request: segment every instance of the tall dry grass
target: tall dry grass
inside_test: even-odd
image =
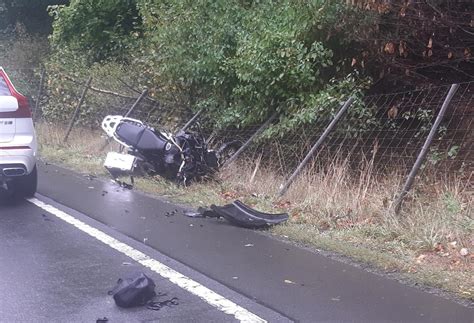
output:
[[[256,163],[250,161],[242,162],[222,171],[221,178],[241,196],[262,196],[273,202],[267,208],[282,208],[288,210],[292,216],[292,222],[312,226],[321,231],[331,230],[335,231],[339,230],[350,231],[365,238],[396,240],[415,250],[428,250],[436,248],[437,244],[456,241],[458,246],[472,249],[473,245],[474,220],[473,215],[474,206],[472,186],[455,176],[441,178],[429,176],[429,171],[422,172],[418,177],[414,188],[406,198],[402,212],[398,216],[393,213],[392,202],[400,190],[405,179],[406,171],[398,170],[382,175],[374,170],[373,164],[369,161],[356,174],[351,167],[348,159],[337,158],[325,167],[309,166],[296,180],[283,198],[277,198],[276,194],[286,178],[265,167],[255,169]]]

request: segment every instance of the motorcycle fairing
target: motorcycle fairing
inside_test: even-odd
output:
[[[211,209],[216,213],[232,223],[239,226],[253,229],[264,228],[287,221],[289,217],[287,213],[275,214],[266,213],[260,212],[251,208],[240,201],[236,200],[231,204],[220,206],[211,205]]]

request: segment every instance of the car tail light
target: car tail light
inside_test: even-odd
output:
[[[10,91],[12,96],[18,100],[18,109],[15,111],[2,113],[1,116],[3,118],[30,118],[32,117],[29,105],[28,99],[17,91],[14,86],[10,80],[8,76],[2,68],[0,68],[0,75],[5,81]]]
[[[29,105],[28,99],[22,95],[17,92],[12,92],[13,96],[18,100],[18,104],[19,106],[18,110],[13,112],[13,118],[30,118],[32,117]]]

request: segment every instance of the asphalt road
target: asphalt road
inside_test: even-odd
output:
[[[474,310],[443,298],[329,258],[317,253],[275,239],[259,232],[238,228],[214,219],[191,219],[182,214],[184,209],[139,193],[121,189],[109,182],[89,178],[52,165],[40,165],[40,183],[38,199],[109,235],[197,282],[258,317],[270,322],[283,321],[326,322],[474,322]],[[72,322],[77,321],[90,322],[105,316],[112,322],[155,321],[191,321],[214,322],[233,321],[237,317],[225,313],[206,299],[184,289],[153,271],[59,218],[27,201],[16,204],[0,206],[0,310],[0,321],[11,322]],[[159,311],[144,309],[124,310],[116,307],[107,292],[118,278],[133,269],[146,272],[156,281],[158,291],[179,299],[179,305],[163,308]]]

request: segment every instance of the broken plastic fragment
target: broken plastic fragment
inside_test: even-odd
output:
[[[289,217],[287,213],[276,214],[272,214],[260,212],[253,209],[244,204],[238,200],[237,200],[230,204],[219,207],[211,204],[211,209],[220,216],[232,223],[239,226],[256,229],[259,228],[265,228],[271,225],[278,224],[287,221]]]
[[[203,214],[199,212],[189,211],[185,211],[184,214],[185,215],[192,218],[201,218],[205,216]]]

